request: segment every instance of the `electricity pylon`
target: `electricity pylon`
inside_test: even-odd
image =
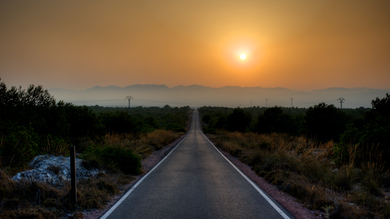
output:
[[[344,98],[340,97],[341,98],[337,99],[340,104],[340,109],[342,109],[342,103],[346,100]]]
[[[266,100],[266,108],[268,108],[268,98],[264,99]]]
[[[128,113],[130,113],[130,103],[133,98],[132,96],[128,96],[124,99],[128,99]]]
[[[291,102],[291,107],[293,107],[293,99],[295,98],[290,98]]]

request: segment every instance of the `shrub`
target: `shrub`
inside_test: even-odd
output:
[[[141,173],[141,160],[139,156],[133,153],[132,152],[131,150],[120,148],[109,147],[105,147],[102,151],[101,157],[104,163],[110,164],[112,163],[121,170],[124,174],[128,174],[137,175]]]
[[[35,133],[33,129],[29,128],[20,127],[17,131],[13,132],[7,136],[1,136],[2,140],[0,145],[1,165],[5,167],[7,166],[11,166],[16,169],[25,166],[27,162],[31,161],[34,156],[38,155],[38,146],[39,138],[37,134]]]
[[[298,128],[297,123],[293,118],[292,116],[284,113],[283,112],[282,108],[278,107],[273,107],[265,110],[264,114],[259,116],[258,119],[255,130],[256,129],[258,133],[270,133],[274,132],[283,133],[288,133],[293,135],[298,134]]]
[[[85,152],[83,158],[90,160],[97,160],[97,162],[101,163],[107,168],[113,171],[117,171],[119,170],[125,174],[137,175],[141,173],[141,158],[130,150],[125,148],[114,147],[106,146],[102,148],[91,146]],[[83,164],[89,166],[90,165],[90,161]]]
[[[227,118],[227,129],[231,131],[235,131],[244,132],[251,122],[252,120],[252,116],[248,112],[244,112],[242,109],[238,108],[237,108],[233,110],[233,113],[229,114]]]
[[[345,113],[338,109],[333,105],[328,105],[324,103],[319,104],[309,108],[306,113],[305,118],[306,123],[309,131],[309,136],[314,137],[321,141],[325,142],[331,140],[338,141],[340,134],[345,130],[346,122],[346,117]]]

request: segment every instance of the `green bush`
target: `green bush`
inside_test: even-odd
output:
[[[38,155],[38,144],[39,140],[38,136],[33,129],[29,129],[24,127],[18,127],[18,130],[6,136],[1,136],[2,139],[0,145],[0,149],[1,165],[4,167],[11,166],[15,168],[19,168],[25,166],[34,156]]]
[[[98,148],[94,146],[90,146],[84,153],[83,158],[89,160],[95,161],[102,164],[101,166],[105,166],[105,167],[114,171],[119,170],[125,174],[137,175],[141,173],[141,159],[138,155],[133,153],[131,150],[117,147],[112,147],[106,146],[103,148]]]

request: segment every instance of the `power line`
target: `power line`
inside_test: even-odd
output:
[[[344,98],[340,97],[341,98],[337,99],[340,104],[340,109],[342,109],[342,103],[346,100]]]

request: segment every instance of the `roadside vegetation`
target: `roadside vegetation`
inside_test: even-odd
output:
[[[273,107],[274,108],[239,108],[233,109],[218,107],[203,107],[199,109],[202,116],[203,130],[217,146],[251,166],[255,172],[269,182],[277,186],[280,190],[293,196],[308,208],[322,211],[325,218],[390,218],[389,194],[390,190],[390,163],[387,159],[390,155],[390,97],[387,93],[385,98],[372,100],[372,109],[361,108],[357,109],[340,110],[333,106],[322,103],[307,109]]]
[[[191,112],[190,107],[171,107],[167,105],[161,108],[157,107],[135,107],[128,113],[128,108],[112,108],[96,106],[89,107],[83,106],[76,106],[70,103],[58,102],[41,86],[32,85],[25,90],[11,86],[9,90],[3,81],[0,85],[0,218],[57,218],[67,214],[75,218],[82,218],[82,210],[103,207],[106,203],[137,175],[141,174],[141,160],[152,153],[177,139],[186,132]],[[94,177],[78,181],[78,206],[72,205],[70,199],[70,183],[66,182],[60,186],[28,180],[14,181],[10,179],[14,174],[29,169],[28,164],[36,155],[47,154],[69,156],[69,149],[70,145],[75,145],[80,158],[85,160],[83,164],[85,168],[97,168],[101,171]]]

